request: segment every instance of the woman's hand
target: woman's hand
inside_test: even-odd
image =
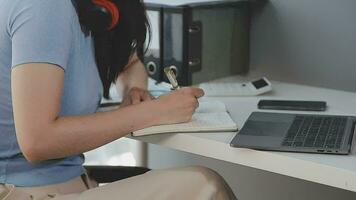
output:
[[[169,94],[161,96],[157,100],[157,110],[156,115],[158,120],[156,125],[163,124],[170,124],[187,122],[191,120],[194,113],[197,107],[199,106],[198,99],[204,95],[204,91],[199,88],[183,88]]]
[[[145,101],[149,101],[153,99],[153,98],[147,90],[136,87],[134,87],[129,90],[129,91],[125,96],[121,105],[122,107],[130,105],[135,105],[140,103],[141,102]]]

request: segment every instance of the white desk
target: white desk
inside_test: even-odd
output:
[[[141,137],[130,137],[136,140],[167,147],[174,149],[229,162],[288,176],[331,186],[351,191],[356,192],[356,153],[354,148],[351,155],[346,156],[334,155],[326,155],[295,153],[290,153],[270,152],[236,148],[232,148],[229,144],[235,133],[180,133],[178,134],[164,134]],[[223,101],[226,105],[234,120],[241,128],[251,112],[257,111],[257,102],[261,99],[279,99],[314,100],[326,100],[329,106],[326,114],[339,114],[356,115],[356,93],[346,92],[298,85],[282,83],[272,81],[274,89],[272,93],[256,97],[243,97],[209,98],[211,99]],[[237,77],[228,79],[238,81]]]

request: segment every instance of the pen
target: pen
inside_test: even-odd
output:
[[[164,68],[165,75],[166,75],[168,79],[172,86],[172,90],[176,90],[180,88],[179,84],[178,86],[178,81],[177,81],[175,72],[174,71],[175,67],[173,66],[168,67]]]

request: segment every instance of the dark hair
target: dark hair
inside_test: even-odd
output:
[[[115,82],[120,73],[122,73],[125,67],[135,52],[139,57],[142,60],[144,49],[144,44],[146,40],[146,34],[150,32],[150,29],[143,3],[139,0],[111,0],[118,6],[120,13],[120,20],[117,26],[111,30],[99,31],[100,32],[91,30],[87,24],[86,18],[88,7],[92,5],[91,0],[81,0],[76,1],[76,5],[79,18],[83,31],[87,34],[91,33],[94,38],[95,52],[96,62],[103,86],[105,98],[109,98],[109,91],[111,84]]]

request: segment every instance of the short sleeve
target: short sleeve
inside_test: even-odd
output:
[[[22,64],[38,62],[41,63],[50,63],[59,66],[65,70],[67,66],[71,52],[71,48],[73,37],[72,25],[74,18],[75,10],[69,0],[33,0],[29,1],[22,1],[15,11],[13,11],[9,19],[9,32],[12,43],[12,68]]]

